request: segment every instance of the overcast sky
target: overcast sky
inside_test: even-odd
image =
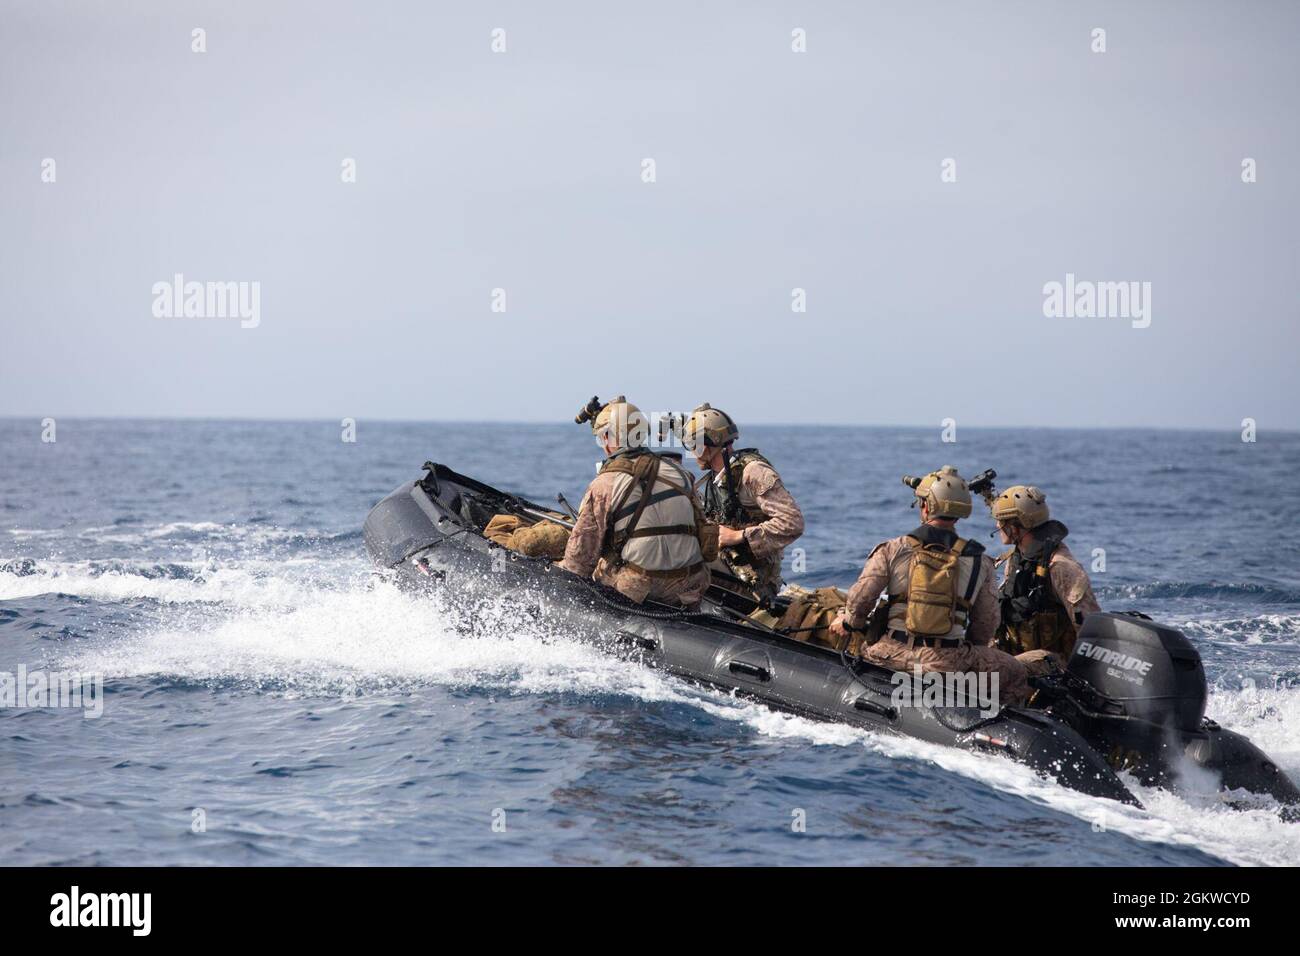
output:
[[[0,415],[564,420],[590,395],[623,392],[647,409],[686,408],[707,400],[750,422],[1108,426],[1300,427],[1299,362],[1300,5],[1288,2],[999,3],[721,2],[80,2],[6,0],[0,18]],[[1076,280],[1150,282],[1149,327],[1121,318],[1045,317],[1043,287]],[[259,319],[156,317],[155,283],[185,280],[259,283]],[[806,312],[791,311],[793,289],[806,289]],[[793,52],[793,30],[806,30],[806,53]],[[1242,182],[1244,159],[1254,159],[1257,182]],[[492,312],[493,289],[505,289],[505,312]],[[493,29],[504,29],[505,53],[493,53]],[[206,53],[193,52],[195,28],[205,30]],[[356,182],[343,182],[344,160],[355,160]]]

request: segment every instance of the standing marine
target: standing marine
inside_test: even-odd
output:
[[[590,577],[615,589],[638,604],[649,598],[667,604],[693,608],[700,603],[711,577],[705,562],[716,556],[711,527],[705,520],[694,493],[693,479],[678,462],[647,449],[648,423],[639,409],[620,396],[605,405],[594,398],[574,420],[581,423],[589,420],[597,442],[607,457],[584,495],[560,567],[582,577]]]
[[[728,414],[705,403],[694,409],[684,423],[681,436],[685,447],[693,453],[704,474],[703,509],[709,519],[719,524],[719,546],[729,571],[763,604],[769,604],[782,588],[781,566],[785,549],[804,533],[804,516],[774,467],[756,448],[733,449],[740,431]]]
[[[918,479],[905,478],[919,504],[922,524],[910,533],[881,543],[870,552],[860,577],[850,590],[841,616],[830,626],[832,637],[846,643],[852,632],[863,632],[881,594],[887,594],[887,622],[882,636],[862,650],[862,658],[894,670],[909,671],[918,665],[922,672],[997,672],[1000,704],[1020,704],[1028,697],[1028,671],[1022,662],[993,646],[999,618],[993,564],[981,544],[958,536],[955,522],[972,514],[971,496],[967,484],[952,465]]]
[[[1100,610],[1086,571],[1063,542],[1069,531],[1061,521],[1051,519],[1045,494],[1035,486],[1016,485],[1001,493],[990,505],[1003,543],[1015,546],[997,560],[1006,566],[1000,592],[1001,618],[999,646],[1013,654],[1050,651],[1063,661],[1069,658],[1085,616]]]

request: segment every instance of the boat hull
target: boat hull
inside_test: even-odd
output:
[[[373,509],[365,524],[366,545],[376,564],[389,570],[403,587],[432,593],[472,614],[475,607],[490,602],[498,614],[517,615],[567,639],[577,639],[701,685],[723,689],[782,711],[977,752],[997,754],[1019,762],[1071,789],[1135,806],[1139,803],[1105,760],[1072,727],[1039,711],[1010,707],[990,716],[973,707],[943,708],[898,705],[897,700],[921,700],[910,695],[910,676],[859,662],[846,663],[838,653],[709,613],[692,614],[659,605],[635,605],[596,583],[582,580],[543,559],[527,557],[496,545],[471,530],[473,508],[466,500],[503,493],[438,466],[431,479],[403,484]]]

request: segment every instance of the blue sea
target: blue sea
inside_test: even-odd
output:
[[[484,627],[467,634],[436,603],[399,592],[370,568],[359,531],[369,507],[430,458],[540,502],[579,498],[598,454],[587,430],[573,426],[364,422],[347,443],[338,422],[60,420],[52,443],[36,419],[0,422],[0,670],[103,676],[102,715],[66,708],[0,708],[0,864],[252,865],[415,864],[1279,865],[1300,863],[1300,827],[1264,810],[1233,812],[1214,799],[1139,789],[1146,809],[1130,809],[1061,789],[1008,761],[791,717],[606,656],[555,631]],[[1211,684],[1209,715],[1258,742],[1295,779],[1300,775],[1300,538],[1294,535],[1300,435],[1263,432],[1250,444],[1236,432],[962,429],[950,444],[936,428],[746,427],[741,444],[760,446],[781,471],[808,520],[797,583],[848,585],[874,543],[915,526],[900,476],[955,463],[966,475],[993,466],[1001,482],[1042,485],[1076,555],[1105,565],[1092,575],[1103,608],[1138,609],[1184,630],[1201,650]],[[998,549],[981,507],[966,530]]]

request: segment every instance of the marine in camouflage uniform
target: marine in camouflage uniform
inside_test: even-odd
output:
[[[970,515],[970,495],[963,480],[950,465],[923,478],[914,491],[920,503],[923,524],[911,533],[884,542],[871,551],[859,578],[849,591],[846,606],[830,631],[837,640],[848,640],[853,632],[863,632],[881,596],[888,594],[888,617],[883,636],[863,649],[862,658],[894,670],[907,671],[918,665],[923,672],[998,673],[998,703],[1008,706],[1023,703],[1028,697],[1028,671],[1022,662],[993,646],[999,615],[993,563],[978,543],[961,539],[955,529],[956,519]],[[918,599],[911,592],[918,553],[956,554],[952,583],[952,615],[947,633],[920,635],[908,631],[909,605]]]
[[[1062,522],[1051,519],[1044,492],[1035,487],[1018,485],[1004,491],[991,505],[1003,543],[1015,545],[997,561],[1005,567],[1000,593],[999,646],[1022,657],[1037,673],[1069,659],[1085,616],[1100,610],[1087,573],[1063,542],[1069,531]]]
[[[591,418],[593,431],[608,457],[584,495],[560,567],[614,588],[638,604],[648,599],[692,608],[699,604],[711,581],[699,538],[703,517],[696,502],[692,479],[679,464],[644,448],[644,416],[620,396]]]
[[[723,532],[722,548],[726,570],[741,580],[760,602],[769,603],[782,588],[782,565],[785,549],[804,533],[804,517],[773,465],[755,448],[732,450],[740,431],[728,414],[705,403],[692,412],[683,429],[682,437],[704,471],[703,506],[706,515],[731,533]]]

